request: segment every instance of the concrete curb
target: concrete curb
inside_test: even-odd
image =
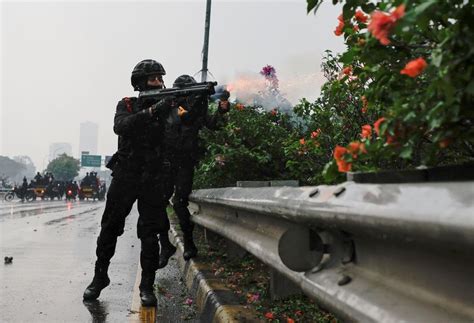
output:
[[[223,285],[220,280],[215,278],[211,271],[211,268],[205,264],[199,262],[199,258],[186,261],[183,258],[184,245],[181,237],[174,226],[177,224],[171,223],[171,238],[177,248],[176,256],[178,260],[178,264],[183,276],[186,286],[195,299],[195,303],[200,314],[200,321],[206,323],[217,323],[264,322],[258,318],[256,312],[240,304],[233,291]]]

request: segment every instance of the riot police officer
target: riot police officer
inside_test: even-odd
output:
[[[37,173],[34,178],[36,185],[38,185],[42,184],[43,176],[39,173],[41,172],[37,172]]]
[[[190,213],[187,207],[190,194],[192,190],[194,168],[198,162],[201,149],[198,136],[200,129],[204,126],[212,130],[217,129],[224,119],[224,115],[229,109],[229,102],[219,102],[218,109],[214,115],[208,114],[208,96],[193,95],[179,101],[172,109],[166,120],[162,146],[163,164],[164,191],[168,200],[175,191],[172,201],[173,208],[179,220],[180,226],[183,233],[184,249],[183,257],[186,261],[197,255],[197,249],[193,240],[193,231],[194,225],[190,219]],[[171,255],[175,252],[175,248],[169,243],[167,233],[159,236],[162,244],[159,267],[166,266]],[[175,80],[173,87],[181,87],[187,84],[196,83],[195,79],[188,75],[181,75]]]
[[[26,195],[28,188],[28,182],[26,177],[25,175],[22,182],[21,191],[22,197],[21,199],[23,202]]]
[[[106,204],[101,223],[101,229],[97,242],[95,272],[93,280],[84,293],[84,299],[89,300],[98,298],[102,289],[109,285],[110,281],[107,274],[110,260],[114,254],[118,236],[122,235],[124,231],[125,220],[136,200],[139,214],[137,228],[137,234],[141,242],[140,262],[142,270],[140,288],[141,301],[143,306],[154,306],[157,302],[153,288],[155,273],[158,268],[159,254],[160,248],[158,238],[158,234],[168,232],[169,224],[166,214],[166,205],[163,198],[157,198],[162,196],[159,175],[159,148],[161,132],[159,120],[168,113],[172,105],[172,99],[163,99],[158,102],[133,97],[121,99],[117,106],[114,121],[114,131],[118,136],[118,150],[107,166],[112,169],[113,179],[108,191]],[[163,78],[166,73],[162,65],[155,60],[147,59],[138,63],[132,71],[131,82],[135,91],[164,87]]]

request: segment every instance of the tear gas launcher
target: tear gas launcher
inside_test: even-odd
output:
[[[180,97],[186,97],[194,95],[202,95],[210,96],[215,93],[215,86],[217,86],[217,82],[203,82],[199,83],[190,83],[184,84],[179,87],[168,88],[162,89],[156,89],[141,91],[138,97],[145,99],[149,98],[158,100],[169,96]]]

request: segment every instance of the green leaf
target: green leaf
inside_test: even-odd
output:
[[[317,11],[322,2],[322,0],[307,0],[307,11],[308,15],[314,8],[314,10],[315,15]]]
[[[343,7],[343,18],[348,20],[352,18],[355,12],[354,8],[352,7],[350,3],[346,3]]]
[[[345,64],[351,64],[353,61],[355,53],[356,53],[355,50],[352,49],[346,52],[340,57],[339,61]]]
[[[322,173],[324,178],[328,183],[333,182],[338,178],[340,174],[339,174],[336,162],[333,160],[326,164]]]
[[[403,119],[404,122],[410,121],[411,119],[415,119],[416,117],[416,113],[413,111],[410,112],[406,115],[405,116]]]
[[[416,17],[424,13],[430,7],[438,2],[438,0],[423,0],[425,1],[421,4],[415,7],[414,8],[413,10]]]
[[[405,146],[400,153],[400,157],[406,159],[410,159],[412,155],[413,149],[412,145],[408,146]]]
[[[434,50],[431,56],[431,64],[436,67],[439,68],[441,64],[443,58],[443,54],[441,50],[439,49],[435,49],[437,50]]]
[[[374,4],[370,3],[363,3],[362,5],[361,3],[361,8],[364,12],[369,13],[370,13],[377,8],[376,7]]]
[[[467,86],[466,88],[466,92],[472,95],[474,95],[474,80],[471,80]]]

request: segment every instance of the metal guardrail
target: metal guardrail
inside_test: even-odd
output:
[[[295,283],[308,295],[345,320],[367,322],[474,322],[474,182],[456,182],[413,184],[360,184],[347,182],[336,186],[301,187],[229,188],[197,190],[191,196],[194,222],[236,243]]]

